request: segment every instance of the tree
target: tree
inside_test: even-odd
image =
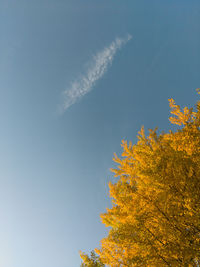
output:
[[[139,132],[138,141],[136,145],[122,141],[123,152],[121,159],[115,155],[114,161],[118,163],[118,168],[112,170],[119,179],[114,184],[110,183],[109,185],[113,206],[106,213],[101,215],[102,221],[106,226],[110,227],[108,236],[101,241],[101,248],[95,250],[103,263],[112,267],[129,266],[199,266],[200,258],[200,102],[197,102],[196,110],[185,108],[181,111],[180,106],[176,105],[173,99],[169,99],[172,116],[169,121],[180,126],[175,132],[164,133],[158,134],[156,129],[150,130],[148,136],[145,135],[144,128]]]

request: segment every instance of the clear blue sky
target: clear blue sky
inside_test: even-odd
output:
[[[157,127],[162,130],[168,130],[170,126],[168,121],[169,111],[167,99],[172,97],[181,105],[194,105],[197,99],[195,89],[200,87],[200,25],[199,20],[200,2],[193,0],[170,0],[166,1],[154,0],[36,0],[0,0],[0,188],[0,267],[78,267],[80,263],[78,250],[88,251],[98,246],[100,240],[107,233],[98,216],[110,205],[107,183],[114,178],[108,169],[114,166],[112,159],[114,152],[121,153],[120,143],[122,139],[136,141],[136,135],[142,125],[147,129]],[[71,90],[73,84],[78,82],[80,88],[89,71],[95,67],[92,61],[98,53],[104,51],[118,38],[124,39],[129,34],[133,37],[113,54],[113,61],[101,75],[95,74],[96,83],[89,86],[90,92],[86,93],[61,113],[58,112],[60,106],[67,100],[63,93]]]

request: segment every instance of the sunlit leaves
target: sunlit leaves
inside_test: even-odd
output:
[[[129,266],[197,266],[200,259],[200,127],[200,105],[198,101],[195,111],[186,107],[181,110],[180,106],[176,105],[175,100],[171,99],[169,101],[173,117],[169,118],[171,122],[181,126],[177,131],[173,132],[158,134],[156,129],[150,131],[146,137],[143,127],[138,136],[138,141],[135,145],[122,140],[122,145],[123,151],[121,157],[114,155],[114,161],[118,164],[117,168],[112,170],[118,179],[114,184],[109,184],[111,198],[113,205],[106,213],[101,215],[102,221],[106,226],[111,227],[108,236],[102,240],[100,249],[96,249],[96,253],[100,256],[101,261],[105,264],[112,267]]]

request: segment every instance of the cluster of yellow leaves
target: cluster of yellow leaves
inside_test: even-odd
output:
[[[111,227],[108,236],[101,241],[101,248],[95,250],[104,264],[112,267],[129,266],[197,266],[200,261],[200,127],[200,105],[198,101],[197,106],[197,110],[195,113],[192,109],[184,108],[182,112],[180,108],[172,98],[169,101],[173,117],[169,118],[171,122],[183,126],[175,132],[157,134],[156,130],[150,130],[149,135],[145,137],[144,128],[139,132],[138,141],[135,145],[122,141],[123,152],[121,159],[115,155],[114,161],[118,163],[118,168],[112,170],[119,179],[115,184],[109,184],[113,205],[112,209],[107,209],[106,213],[101,215],[102,221],[106,226]]]

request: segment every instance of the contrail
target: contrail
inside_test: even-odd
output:
[[[72,105],[75,103],[82,97],[90,91],[92,90],[96,83],[106,72],[109,66],[111,66],[112,62],[117,51],[131,39],[133,37],[130,35],[128,35],[124,38],[116,38],[110,45],[106,47],[101,51],[99,52],[92,58],[90,66],[86,71],[84,75],[80,75],[76,80],[72,82],[70,87],[63,92],[63,98],[64,98],[62,107],[61,108],[61,113],[62,113]]]

